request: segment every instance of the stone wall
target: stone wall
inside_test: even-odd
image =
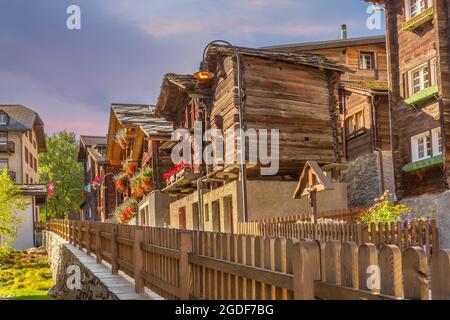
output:
[[[421,217],[425,216],[430,217],[435,217],[437,221],[437,225],[439,233],[440,249],[450,249],[450,234],[448,231],[450,228],[450,190],[439,194],[429,195],[423,195],[418,197],[403,199],[401,202],[411,208],[413,217]]]
[[[56,284],[48,293],[60,300],[147,300],[162,299],[151,291],[142,294],[135,294],[134,283],[128,280],[122,275],[112,275],[110,269],[105,264],[97,264],[95,258],[78,249],[63,239],[51,232],[44,231],[44,245],[48,253],[50,264]],[[73,270],[79,270],[79,287],[75,285],[76,281],[74,282],[77,271]]]
[[[372,206],[374,202],[374,199],[378,198],[381,194],[381,183],[379,157],[377,153],[368,153],[370,154],[363,155],[348,163],[348,170],[345,171],[343,175],[343,181],[348,184],[348,204],[350,208],[357,207],[365,207]]]

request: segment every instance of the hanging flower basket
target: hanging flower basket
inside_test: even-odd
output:
[[[126,176],[128,179],[132,179],[136,172],[137,166],[137,164],[136,163],[131,161],[132,160],[127,160],[123,162],[123,171],[124,171]]]
[[[126,136],[127,130],[123,128],[117,131],[114,139],[119,145],[122,149],[126,149],[126,148],[128,144]]]
[[[95,190],[101,189],[103,185],[103,178],[99,177],[98,177],[92,181],[91,184],[92,189]]]
[[[117,207],[113,213],[114,219],[117,223],[122,224],[127,224],[137,215],[138,211],[137,201],[134,199],[130,199],[118,207]]]
[[[114,177],[115,185],[116,189],[118,193],[122,193],[125,191],[126,185],[126,177],[124,173],[120,173]]]
[[[144,194],[144,189],[141,184],[141,178],[139,174],[138,176],[137,176],[130,180],[131,191],[131,195],[134,197],[139,198],[143,196]]]
[[[141,185],[144,190],[144,192],[148,192],[152,189],[153,185],[152,179],[153,177],[153,172],[152,168],[146,167],[141,170],[140,175],[141,181]]]

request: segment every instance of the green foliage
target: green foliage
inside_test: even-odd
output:
[[[13,241],[14,241],[17,236],[18,229],[20,225],[21,219],[17,217],[17,213],[26,209],[29,204],[23,197],[20,190],[13,182],[10,178],[6,169],[0,173],[0,235],[3,244],[0,248],[0,256],[5,254],[6,247]]]
[[[11,251],[0,259],[0,296],[22,300],[46,300],[47,292],[54,284],[52,277],[52,273],[49,265],[47,256],[39,253],[28,253],[24,251]]]
[[[51,182],[56,182],[55,191],[52,197],[48,200],[47,205],[42,207],[42,216],[43,220],[50,219],[65,219],[70,212],[79,212],[79,206],[83,200],[82,194],[84,181],[82,165],[77,161],[78,151],[78,144],[75,134],[64,131],[51,137],[47,137],[47,153],[40,154],[39,158],[40,164],[39,172],[42,185]]]
[[[381,198],[376,201],[375,205],[371,208],[365,213],[359,217],[358,222],[363,223],[374,223],[378,224],[381,223],[386,224],[400,221],[402,217],[410,212],[410,209],[406,206],[402,204],[393,202],[392,197],[389,192],[386,192]]]

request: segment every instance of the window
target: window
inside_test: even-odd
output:
[[[411,76],[412,84],[412,93],[415,94],[420,92],[429,87],[430,85],[429,73],[428,66],[424,66],[412,71],[412,78]]]
[[[30,132],[28,136],[30,144],[32,144],[33,140],[32,139],[33,135],[31,131]]]
[[[0,143],[3,142],[7,142],[8,140],[8,133],[6,132],[0,132]]]
[[[25,152],[24,150],[25,155],[24,153],[25,159],[25,161],[28,165],[29,161],[29,155],[27,147],[25,147]]]
[[[408,72],[404,74],[405,84],[405,94],[408,98],[428,88],[437,84],[437,59],[433,59],[428,62],[413,70]]]
[[[359,68],[363,70],[371,70],[375,69],[375,56],[373,52],[361,52],[359,58]]]
[[[407,2],[407,18],[410,19],[418,15],[424,11],[430,6],[432,5],[432,0],[406,0]]]
[[[38,159],[34,158],[34,171],[37,172],[37,160]]]
[[[412,160],[413,162],[418,161],[432,157],[431,156],[431,139],[429,131],[421,134],[412,137]]]
[[[441,128],[439,127],[432,130],[432,140],[433,152],[433,156],[441,155],[443,152],[443,141],[442,137]]]
[[[26,176],[26,184],[29,184],[29,177],[27,173]]]
[[[34,182],[32,178],[30,178],[30,184],[34,184]]]
[[[9,119],[7,115],[4,113],[0,113],[0,125],[5,125],[7,124]]]
[[[0,159],[0,171],[1,173],[4,169],[8,169],[8,160],[6,159]]]
[[[349,135],[353,134],[359,130],[363,129],[364,127],[364,120],[363,111],[361,111],[356,113],[348,118],[347,117],[346,124],[347,134]]]

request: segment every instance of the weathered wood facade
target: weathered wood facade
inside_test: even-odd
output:
[[[294,54],[260,49],[238,48],[241,57],[243,101],[243,116],[244,130],[253,129],[280,129],[279,153],[280,169],[277,175],[297,177],[308,160],[315,160],[322,164],[343,161],[339,108],[339,88],[340,74],[347,69],[325,58],[311,55]],[[211,46],[207,54],[207,59],[210,69],[217,76],[210,82],[212,99],[211,114],[211,126],[224,132],[228,130],[239,129],[239,111],[237,101],[237,67],[234,49],[224,46]],[[249,175],[259,176],[259,170],[252,171],[250,167]]]
[[[444,0],[425,1],[424,6],[417,9],[410,1],[397,0],[393,1],[370,1],[385,4],[386,12],[388,48],[390,67],[389,73],[391,94],[393,150],[397,198],[402,198],[429,193],[437,193],[448,189],[448,155],[450,151],[450,145],[445,130],[449,115],[444,112],[447,101],[445,97],[449,92],[445,90],[450,84],[447,74],[448,66],[448,1]]]

